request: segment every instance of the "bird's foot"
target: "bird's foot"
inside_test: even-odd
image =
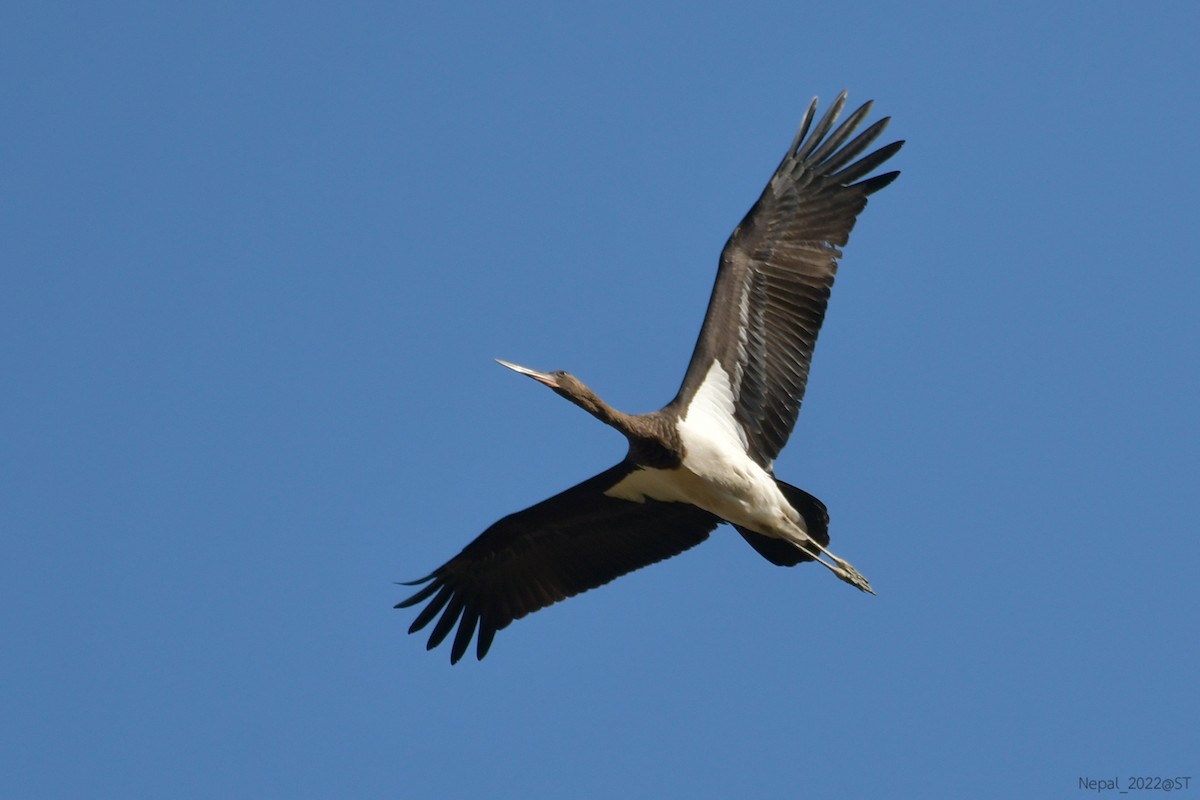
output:
[[[839,557],[809,537],[804,543],[803,549],[818,563],[830,570],[839,579],[863,591],[874,595],[875,593],[868,580],[847,561]],[[831,563],[809,549],[814,548],[833,562]]]
[[[860,573],[848,562],[832,554],[829,554],[836,564],[832,569],[833,573],[840,579],[856,587],[863,591],[874,595],[875,593],[867,579]]]

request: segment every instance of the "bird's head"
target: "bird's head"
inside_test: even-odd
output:
[[[563,371],[543,372],[502,360],[496,359],[498,363],[520,374],[525,375],[562,394],[572,384],[581,385],[579,381],[567,372]]]
[[[603,404],[592,390],[571,374],[561,370],[549,372],[543,372],[502,360],[496,359],[499,364],[529,377],[550,388],[560,395],[595,415]]]

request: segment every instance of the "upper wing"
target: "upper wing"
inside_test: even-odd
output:
[[[854,161],[882,132],[891,118],[883,118],[846,143],[872,108],[869,101],[829,134],[846,100],[844,91],[806,139],[818,102],[814,99],[790,148],[762,194],[728,240],[721,256],[716,282],[699,339],[674,406],[684,410],[716,359],[732,383],[735,417],[745,434],[750,456],[767,469],[787,442],[799,413],[814,347],[824,316],[841,251],[869,195],[892,182],[900,173],[892,171],[860,181],[899,150],[903,141],[890,144]]]
[[[395,607],[409,607],[430,600],[409,629],[410,634],[421,629],[442,612],[429,638],[427,650],[439,645],[458,622],[451,653],[451,663],[457,662],[467,649],[478,625],[477,658],[484,658],[497,631],[529,613],[608,582],[624,574],[672,556],[703,541],[721,520],[689,504],[649,501],[637,503],[605,496],[605,492],[636,467],[624,462],[544,501],[499,520],[442,567],[411,585],[427,583],[421,590]]]

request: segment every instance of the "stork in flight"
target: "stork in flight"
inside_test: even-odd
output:
[[[898,171],[865,177],[902,148],[899,140],[858,158],[886,128],[890,118],[881,119],[850,139],[872,108],[869,101],[833,130],[846,98],[844,91],[810,132],[818,103],[814,98],[788,151],[762,194],[726,242],[697,344],[677,396],[658,412],[632,416],[612,408],[573,375],[561,371],[543,372],[503,361],[498,362],[541,383],[626,436],[629,448],[622,462],[549,499],[499,520],[431,575],[405,585],[425,585],[396,608],[425,604],[408,632],[420,631],[436,618],[426,649],[437,647],[458,624],[449,658],[456,664],[478,632],[476,654],[482,660],[497,632],[523,616],[700,544],[721,522],[728,522],[767,560],[782,567],[815,560],[847,583],[873,594],[870,584],[852,565],[829,551],[828,512],[819,499],[774,477],[773,464],[795,425],[841,251],[869,195],[892,183]]]

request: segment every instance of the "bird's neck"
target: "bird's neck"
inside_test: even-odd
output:
[[[630,447],[627,457],[634,463],[642,466],[669,469],[678,467],[682,463],[683,449],[676,428],[659,413],[638,415],[627,414],[611,407],[589,389],[581,385],[569,394],[563,393],[574,403],[601,421],[625,435]]]
[[[632,415],[626,414],[613,408],[603,401],[592,391],[585,387],[576,394],[569,397],[575,404],[606,424],[620,431],[628,436],[635,434],[634,427],[631,423]]]

